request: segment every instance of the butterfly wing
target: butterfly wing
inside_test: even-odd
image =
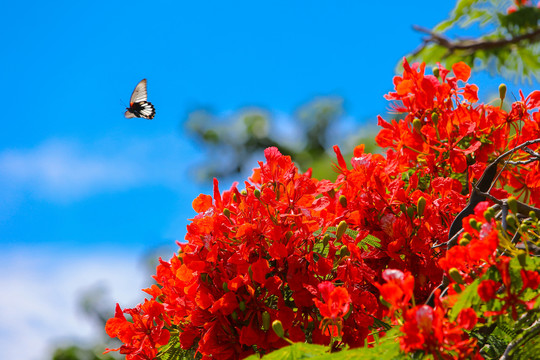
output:
[[[155,108],[150,102],[144,101],[140,103],[139,102],[140,108],[139,113],[142,118],[148,119],[150,120],[154,118],[155,114]]]
[[[125,118],[135,118],[136,116],[135,114],[128,109],[125,113],[124,116],[125,114]]]
[[[147,100],[147,81],[148,80],[144,79],[138,83],[133,92],[130,99],[130,104],[141,102]]]

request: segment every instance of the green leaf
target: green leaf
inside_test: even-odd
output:
[[[449,320],[454,321],[462,310],[481,303],[482,301],[478,294],[478,287],[480,283],[480,279],[476,279],[469,285],[463,291],[459,296],[457,301],[451,310],[449,314]]]
[[[325,346],[315,344],[299,343],[293,343],[295,344],[274,351],[268,354],[263,356],[263,360],[287,360],[310,359],[321,358],[320,356],[325,354],[329,349]],[[245,360],[255,360],[260,359],[259,355],[252,355]]]

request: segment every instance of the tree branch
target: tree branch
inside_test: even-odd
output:
[[[441,46],[447,49],[449,53],[459,50],[469,51],[470,53],[480,50],[491,50],[505,47],[509,45],[516,44],[522,41],[526,40],[532,43],[540,41],[540,28],[530,32],[508,38],[503,38],[495,40],[475,39],[452,40],[441,34],[436,33],[430,30],[417,25],[413,25],[413,30],[430,35],[423,39],[423,44],[411,54],[414,56],[418,55],[428,44],[433,43]]]

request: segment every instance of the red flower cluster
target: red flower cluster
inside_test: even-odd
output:
[[[411,274],[406,274],[396,269],[388,269],[383,272],[383,277],[387,282],[381,285],[377,284],[383,298],[390,306],[389,311],[392,318],[398,323],[396,313],[402,314],[404,324],[400,327],[403,334],[400,338],[400,345],[403,351],[408,352],[421,351],[438,359],[468,359],[475,358],[482,359],[482,356],[476,357],[476,339],[469,338],[465,330],[471,330],[477,322],[476,314],[473,309],[468,308],[461,311],[456,322],[450,321],[446,315],[446,309],[436,295],[436,306],[433,308],[427,305],[412,306],[408,300],[412,298],[412,290],[414,286],[414,279]]]
[[[454,247],[446,254],[446,248],[435,246],[446,242],[453,218],[466,206],[469,181],[480,178],[487,163],[510,147],[540,135],[540,115],[532,111],[540,105],[540,92],[535,92],[513,104],[509,113],[497,106],[478,104],[477,87],[467,83],[471,70],[463,62],[453,65],[453,74],[439,65],[437,76],[424,74],[424,65],[410,65],[404,61],[404,75],[394,78],[395,91],[386,96],[405,117],[388,122],[379,117],[382,128],[376,138],[379,145],[388,148],[385,155],[365,153],[362,145],[356,147],[350,167],[336,146],[338,179],[334,182],[312,179],[310,171],[300,174],[292,160],[274,148],[265,149],[265,159],[240,191],[235,183],[230,190],[221,192],[215,179],[213,196],[201,195],[192,202],[197,214],[188,226],[188,231],[178,253],[168,262],[161,260],[154,278],[158,283],[145,291],[153,298],[135,308],[122,311],[132,315],[134,323],[128,323],[120,310],[107,324],[107,332],[125,343],[119,350],[131,359],[150,359],[169,337],[168,329],[179,330],[178,341],[183,349],[194,349],[206,359],[219,354],[220,359],[241,359],[255,352],[263,354],[288,344],[273,332],[270,324],[277,319],[282,323],[285,338],[328,345],[336,335],[340,338],[333,348],[363,346],[377,326],[373,319],[381,319],[385,312],[378,298],[381,294],[392,311],[399,309],[405,319],[402,349],[442,355],[445,350],[462,358],[474,353],[474,343],[463,331],[476,322],[470,311],[462,312],[456,323],[447,320],[446,310],[439,302],[434,310],[421,305],[411,308],[410,299],[422,304],[441,281],[444,272],[454,267],[466,275],[484,267],[483,262],[494,263],[494,252],[498,245],[495,224],[486,221],[482,228],[465,228],[480,239],[466,247]],[[507,166],[495,189],[507,185],[517,188],[524,198],[535,197],[533,202],[540,202],[540,182],[530,180],[540,178],[537,164],[517,161]],[[522,281],[533,286],[537,283],[534,274],[526,272]],[[522,160],[526,154],[515,154],[516,160]],[[491,295],[489,288],[484,285],[486,297]]]
[[[107,352],[120,350],[120,354],[127,354],[126,359],[131,360],[141,359],[150,360],[155,359],[159,347],[168,344],[169,340],[169,332],[164,327],[165,324],[162,315],[164,309],[163,305],[158,303],[153,300],[146,301],[135,308],[122,310],[117,303],[115,317],[108,320],[106,326],[106,331],[109,336],[116,337],[124,343],[119,349],[107,349]],[[128,314],[132,317],[132,321],[129,321],[125,318],[124,313]]]

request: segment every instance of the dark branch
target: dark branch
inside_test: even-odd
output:
[[[505,47],[509,45],[521,43],[519,42],[526,40],[532,43],[540,41],[540,28],[530,32],[508,38],[503,38],[495,40],[477,39],[473,39],[453,40],[446,37],[441,34],[436,33],[430,30],[417,25],[413,25],[413,30],[430,35],[428,37],[423,39],[423,44],[418,49],[414,51],[412,55],[415,56],[429,44],[434,43],[439,45],[447,49],[449,53],[459,50],[469,51],[470,53],[480,50],[491,50]]]

